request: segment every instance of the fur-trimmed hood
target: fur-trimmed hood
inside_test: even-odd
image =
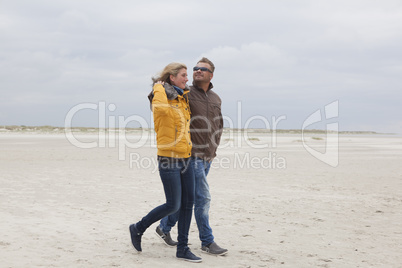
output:
[[[171,100],[176,99],[178,96],[179,95],[175,88],[171,85],[169,83],[165,82],[163,86],[165,89],[166,94],[168,99]],[[150,101],[151,109],[152,111],[152,101],[154,96],[153,92],[153,88],[152,90],[148,96],[149,101]],[[187,84],[184,90],[185,93],[191,89],[189,88]]]

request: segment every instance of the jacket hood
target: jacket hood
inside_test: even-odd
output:
[[[171,100],[175,99],[177,98],[179,94],[178,93],[174,88],[173,86],[166,82],[165,82],[163,86],[165,89],[166,94],[168,99]],[[152,111],[152,101],[154,96],[153,91],[153,89],[152,89],[148,96],[149,101],[150,101],[151,109]],[[187,84],[186,87],[184,89],[184,93],[188,92],[190,89]]]

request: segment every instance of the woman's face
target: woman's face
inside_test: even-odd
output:
[[[170,80],[172,84],[182,89],[184,89],[188,80],[187,75],[187,70],[184,68],[182,68],[177,75],[177,76],[170,75]]]

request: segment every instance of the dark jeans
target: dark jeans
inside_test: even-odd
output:
[[[215,241],[209,222],[209,212],[211,197],[207,180],[207,176],[209,172],[211,166],[211,162],[202,159],[197,157],[191,157],[191,166],[193,170],[195,178],[195,203],[194,212],[197,225],[199,232],[199,237],[202,243],[202,246],[205,246]],[[160,223],[160,226],[163,232],[166,233],[170,232],[171,228],[175,225],[179,217],[178,212],[169,216],[163,218]]]
[[[139,221],[136,226],[139,232],[144,233],[146,229],[154,223],[167,216],[177,212],[179,217],[178,224],[178,243],[177,250],[182,250],[186,248],[188,244],[188,236],[192,215],[192,211],[194,203],[194,197],[195,185],[193,169],[189,164],[189,159],[180,160],[163,158],[161,161],[159,158],[159,171],[166,197],[166,203],[155,208]]]

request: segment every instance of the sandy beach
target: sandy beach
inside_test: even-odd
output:
[[[210,218],[217,244],[230,250],[226,256],[218,257],[202,254],[194,217],[190,231],[190,246],[193,252],[203,258],[202,264],[190,264],[175,258],[175,249],[166,247],[155,234],[156,224],[152,225],[143,236],[143,253],[136,253],[130,242],[128,226],[138,220],[156,206],[164,202],[163,188],[155,165],[156,151],[152,138],[146,139],[142,145],[137,134],[130,134],[130,146],[124,146],[110,134],[105,142],[99,141],[97,133],[75,134],[75,144],[61,132],[46,133],[34,132],[0,132],[0,206],[0,251],[1,267],[249,267],[402,267],[402,137],[397,135],[339,135],[338,163],[335,167],[325,163],[307,151],[305,146],[325,153],[326,137],[320,134],[308,136],[303,140],[299,134],[280,133],[275,137],[261,133],[252,133],[246,138],[237,138],[225,133],[215,161],[208,177],[212,195]],[[174,228],[173,238],[178,234]]]

